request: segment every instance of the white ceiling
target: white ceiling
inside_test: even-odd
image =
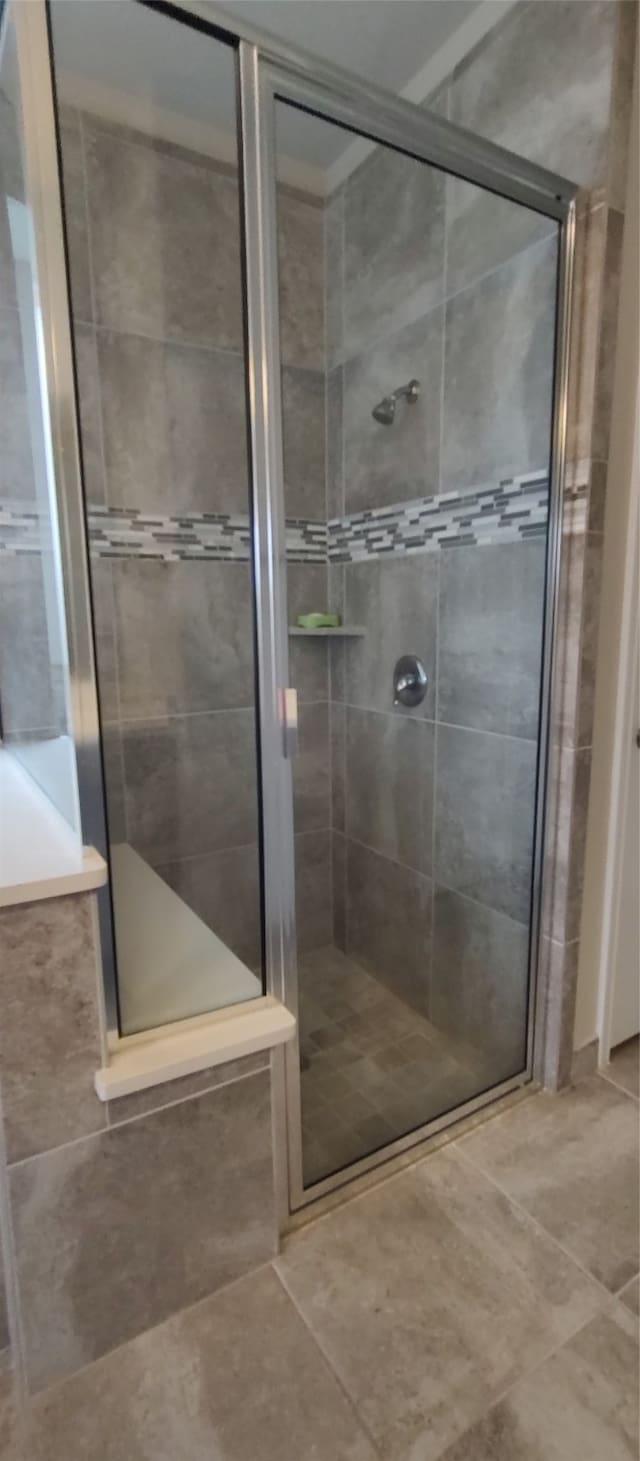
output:
[[[126,0],[54,0],[52,7],[54,48],[62,97],[118,120],[233,159],[235,130],[233,64],[228,48],[158,12]],[[512,0],[227,0],[226,11],[291,43],[341,65],[395,93],[411,93],[411,82],[459,37],[468,34],[472,45],[482,12],[484,31]],[[314,118],[283,110],[278,129],[279,145],[297,167],[305,169],[308,187],[324,192],[323,175],[353,143],[351,136]]]

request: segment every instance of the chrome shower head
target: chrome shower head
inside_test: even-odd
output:
[[[404,386],[398,388],[389,395],[383,398],[372,410],[372,416],[379,423],[385,425],[393,425],[395,418],[397,401],[401,398],[405,399],[408,404],[413,404],[418,399],[420,392],[420,381],[414,378]]]
[[[396,400],[395,396],[391,395],[386,397],[373,408],[372,415],[377,422],[384,425],[389,425],[393,424],[395,418]]]

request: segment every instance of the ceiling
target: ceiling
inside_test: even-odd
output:
[[[51,7],[55,58],[61,75],[61,96],[130,124],[187,142],[191,127],[194,145],[224,156],[224,138],[229,156],[235,146],[234,75],[231,55],[226,46],[149,8],[123,0],[55,0]],[[228,0],[223,9],[234,16],[340,65],[396,93],[400,93],[476,10],[491,8],[492,0],[352,0]],[[309,185],[339,158],[352,140],[349,135],[319,120],[283,110],[278,131],[279,146],[292,159],[309,169]]]

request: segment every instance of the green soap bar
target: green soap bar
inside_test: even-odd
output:
[[[334,613],[318,612],[307,613],[297,616],[297,623],[298,627],[309,629],[326,628],[337,628],[340,624],[340,616]]]

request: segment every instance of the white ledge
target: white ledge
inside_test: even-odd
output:
[[[101,1101],[112,1100],[282,1044],[295,1036],[296,1019],[283,1005],[269,995],[227,1009],[210,1016],[174,1025],[140,1035],[125,1037],[115,1043],[108,1064],[95,1073],[95,1088]]]
[[[0,908],[75,893],[89,891],[103,885],[108,878],[105,860],[93,848],[81,846],[60,814],[28,774],[8,751],[0,748]]]

